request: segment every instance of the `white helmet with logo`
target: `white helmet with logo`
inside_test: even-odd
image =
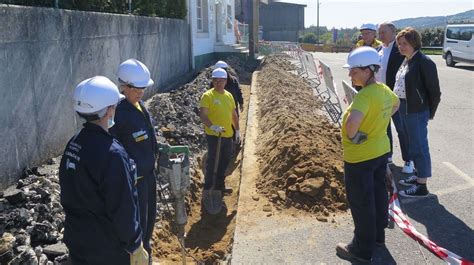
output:
[[[145,88],[153,85],[154,83],[150,76],[150,72],[146,65],[139,61],[135,59],[129,59],[120,64],[117,74],[118,75],[119,81],[131,86],[139,88]]]
[[[366,46],[358,48],[357,48],[351,52],[348,56],[347,63],[342,67],[351,69],[354,68],[363,67],[367,67],[373,65],[375,65],[379,67],[381,66],[381,59],[379,54],[374,48]]]
[[[107,107],[115,105],[122,99],[126,97],[119,93],[117,86],[110,80],[106,77],[102,76],[96,76],[91,78],[90,78],[83,81],[76,86],[73,97],[74,101],[74,109],[78,112],[82,114],[92,114],[104,109]]]
[[[228,68],[228,64],[224,61],[221,60],[219,61],[215,64],[215,68],[224,68],[222,69]]]

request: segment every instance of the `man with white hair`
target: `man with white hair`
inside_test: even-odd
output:
[[[384,22],[379,25],[378,31],[380,40],[383,42],[379,53],[381,57],[382,65],[376,76],[377,81],[386,84],[393,91],[397,72],[405,57],[400,52],[395,42],[396,32],[396,28],[394,24],[390,22]],[[414,164],[409,157],[408,146],[408,140],[403,129],[398,111],[392,115],[392,120],[396,128],[403,160],[405,161],[402,171],[404,173],[410,174],[414,172]],[[387,134],[389,138],[391,149],[388,162],[392,163],[393,145],[393,141],[391,129],[391,124],[389,123],[387,130]]]

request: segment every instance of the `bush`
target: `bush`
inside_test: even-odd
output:
[[[302,42],[305,43],[311,43],[315,44],[316,42],[316,34],[315,34],[311,32],[309,33],[307,33],[302,36]]]
[[[132,0],[132,13],[136,15],[166,17],[171,18],[184,19],[187,13],[186,0]],[[76,10],[118,13],[128,13],[128,5],[125,0],[58,0],[59,8]],[[31,6],[54,7],[55,0],[0,0],[0,3]]]

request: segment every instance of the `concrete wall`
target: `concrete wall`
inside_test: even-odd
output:
[[[72,93],[74,88],[81,80],[96,75],[104,75],[116,82],[116,71],[120,62],[132,57],[141,60],[150,68],[155,84],[153,88],[147,89],[146,97],[150,96],[166,84],[190,71],[191,54],[190,56],[188,27],[185,20],[140,17],[124,15],[59,10],[55,9],[12,6],[0,5],[0,90],[2,95],[0,104],[0,190],[16,179],[25,167],[32,167],[62,153],[65,143],[79,128],[82,121],[77,118],[72,107]]]

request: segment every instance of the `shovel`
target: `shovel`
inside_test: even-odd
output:
[[[211,215],[215,215],[221,212],[222,206],[222,194],[220,190],[215,190],[216,179],[219,162],[220,158],[221,140],[221,134],[219,133],[217,144],[217,149],[215,159],[214,167],[212,175],[212,184],[211,189],[207,190],[203,190],[203,202],[205,210]]]

